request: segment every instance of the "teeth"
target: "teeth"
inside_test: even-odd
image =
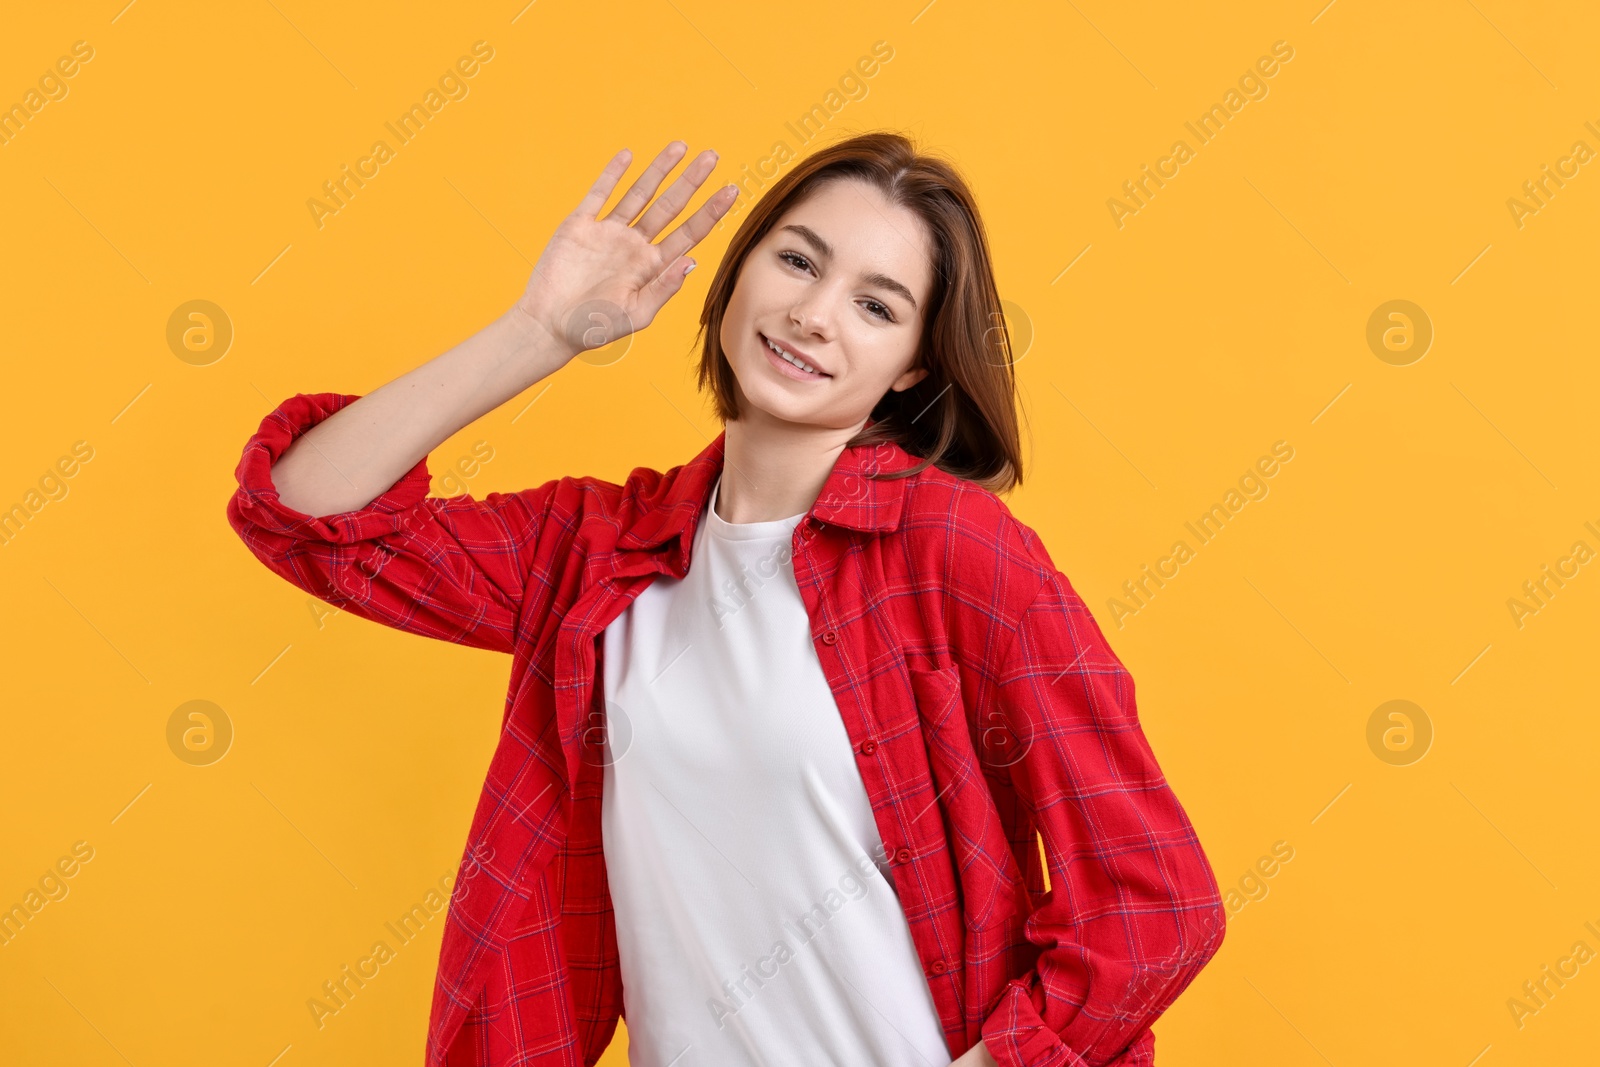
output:
[[[806,363],[795,358],[768,339],[767,343],[769,348],[781,358],[802,369],[815,374],[821,374],[820,371]]]

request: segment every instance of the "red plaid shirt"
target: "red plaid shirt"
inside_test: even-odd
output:
[[[1037,538],[992,492],[934,468],[899,481],[867,478],[917,462],[896,445],[844,449],[794,538],[792,562],[818,656],[842,717],[952,1056],[983,1040],[1002,1067],[1144,1067],[1153,1063],[1153,1023],[1220,947],[1226,921],[1217,884],[1188,817],[1167,784],[1137,719],[1133,682],[1088,610]],[[685,575],[695,527],[723,464],[724,434],[688,463],[663,473],[639,467],[620,485],[592,477],[564,477],[520,492],[429,499],[426,458],[362,510],[315,518],[284,506],[270,480],[270,467],[298,435],[358,397],[297,394],[265,418],[243,451],[228,520],[256,557],[295,586],[359,616],[406,631],[514,656],[500,741],[489,767],[444,927],[426,1050],[427,1065],[593,1065],[611,1041],[624,1002],[600,827],[604,711],[601,632],[658,574]]]

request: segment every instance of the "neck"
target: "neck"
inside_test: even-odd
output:
[[[822,428],[763,417],[756,421],[746,417],[725,423],[724,465],[718,495],[717,516],[730,524],[770,521],[810,512],[846,443],[862,428],[858,425],[842,429]]]

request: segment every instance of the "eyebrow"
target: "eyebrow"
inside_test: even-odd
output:
[[[834,250],[820,235],[810,228],[802,224],[793,223],[784,225],[779,229],[793,232],[810,244],[817,254],[825,258],[831,258]],[[910,290],[903,284],[888,276],[879,272],[872,272],[865,275],[864,279],[867,283],[896,293],[908,301],[913,309],[917,309],[918,305]]]

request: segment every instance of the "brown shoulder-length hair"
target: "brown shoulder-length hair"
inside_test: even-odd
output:
[[[846,448],[891,440],[923,461],[905,471],[880,473],[882,477],[908,477],[932,465],[1001,493],[1022,483],[1022,465],[1017,413],[1014,360],[984,231],[973,194],[952,163],[918,151],[911,140],[896,132],[863,133],[823,148],[805,158],[761,196],[737,230],[711,282],[699,322],[703,343],[697,381],[702,390],[710,388],[723,423],[739,417],[734,377],[720,341],[721,323],[746,257],[782,217],[828,182],[851,178],[871,183],[890,201],[918,214],[934,237],[933,282],[916,364],[929,370],[921,382],[903,391],[888,391],[871,412],[871,423],[848,442]]]

